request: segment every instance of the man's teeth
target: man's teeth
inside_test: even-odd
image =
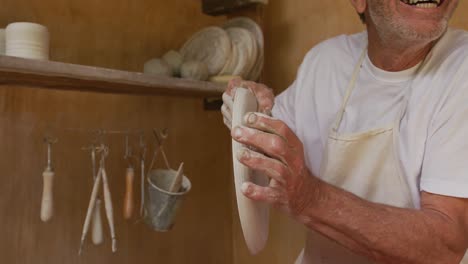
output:
[[[416,4],[417,7],[424,8],[436,8],[437,6],[437,4],[433,3],[420,3]]]
[[[407,4],[416,6],[420,8],[435,8],[440,4],[441,0],[402,0],[403,2]]]

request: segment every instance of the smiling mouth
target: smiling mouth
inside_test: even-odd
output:
[[[408,5],[409,5],[421,8],[436,8],[442,4],[444,0],[399,0],[402,2]]]

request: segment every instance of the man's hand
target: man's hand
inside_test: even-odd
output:
[[[272,90],[265,85],[249,81],[244,81],[240,78],[236,78],[229,82],[227,90],[224,92],[222,97],[223,101],[223,105],[221,109],[223,116],[223,120],[226,126],[231,130],[232,118],[233,99],[235,95],[236,88],[240,87],[248,89],[254,94],[257,100],[258,106],[257,112],[260,112],[267,115],[271,115],[271,111],[273,107],[274,101],[274,95]]]
[[[237,127],[233,129],[232,136],[235,140],[250,147],[252,147],[259,152],[244,147],[237,155],[238,160],[248,167],[267,176],[271,179],[269,186],[263,187],[247,182],[243,184],[242,189],[244,195],[253,200],[266,202],[295,218],[300,217],[303,210],[312,203],[314,202],[317,196],[316,191],[319,180],[312,176],[306,166],[305,161],[303,147],[302,143],[294,133],[284,122],[259,113],[248,113],[245,117],[244,123],[246,127]]]

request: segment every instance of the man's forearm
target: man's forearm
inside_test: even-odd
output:
[[[421,210],[399,208],[368,202],[350,193],[325,183],[312,175],[306,165],[302,142],[288,126],[280,120],[250,112],[246,118],[246,126],[235,127],[231,133],[234,140],[256,149],[245,148],[237,153],[238,160],[250,169],[263,173],[270,178],[270,185],[260,186],[250,182],[243,182],[242,193],[251,200],[267,203],[291,216],[312,229],[322,233],[354,251],[368,256],[381,263],[407,263],[456,264],[462,259],[467,246],[468,206],[468,199],[421,193]]]
[[[418,210],[399,208],[368,202],[350,193],[316,179],[318,184],[315,202],[303,210],[299,218],[306,226],[319,232],[335,240],[353,251],[366,255],[380,263],[440,263],[447,264],[460,262],[465,250],[465,231],[462,223],[457,223],[458,219],[452,219],[443,213],[429,208]]]

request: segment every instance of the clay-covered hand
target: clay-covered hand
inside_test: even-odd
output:
[[[283,121],[258,113],[249,113],[245,116],[244,125],[246,126],[235,127],[231,132],[232,137],[237,141],[251,148],[243,148],[237,155],[238,160],[248,167],[269,177],[270,181],[269,186],[263,187],[246,181],[242,186],[242,190],[245,196],[253,200],[265,202],[280,210],[285,212],[294,218],[300,218],[305,208],[316,200],[319,180],[312,175],[306,165],[303,148],[303,144],[290,128]]]
[[[274,95],[272,89],[268,88],[266,85],[249,81],[245,81],[239,78],[235,78],[229,82],[228,86],[222,97],[223,103],[221,110],[223,116],[223,120],[226,126],[231,130],[232,118],[233,99],[237,88],[240,87],[248,89],[254,94],[257,100],[258,106],[257,112],[272,116],[271,115],[271,111],[273,107],[274,103]]]

